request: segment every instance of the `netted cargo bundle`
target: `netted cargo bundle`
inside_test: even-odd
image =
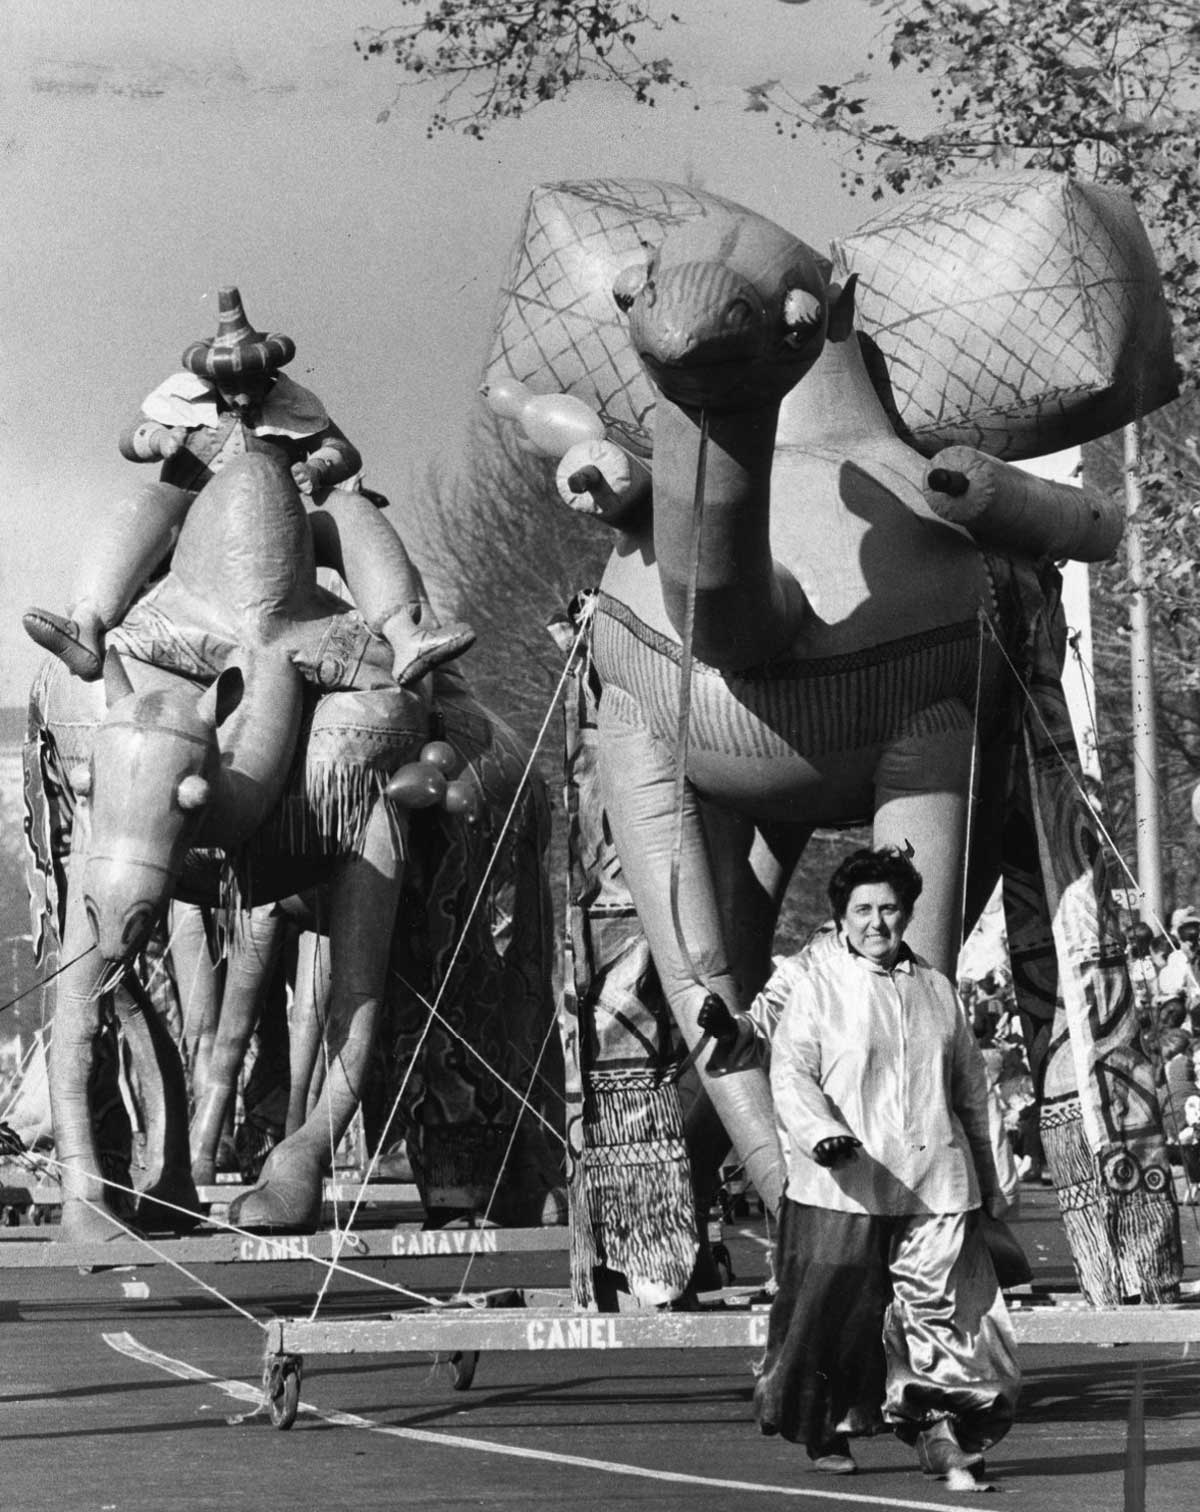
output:
[[[1089,441],[1167,402],[1177,394],[1169,319],[1153,252],[1129,194],[1050,173],[1019,172],[951,182],[894,206],[833,246],[836,276],[858,273],[858,323],[884,357],[896,408],[912,442],[928,456],[947,444],[967,444],[1011,461]]]

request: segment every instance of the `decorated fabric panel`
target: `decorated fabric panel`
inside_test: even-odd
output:
[[[747,760],[789,757],[798,750],[808,757],[872,746],[898,737],[936,734],[963,727],[963,706],[973,702],[978,666],[978,624],[970,620],[935,628],[854,653],[818,658],[775,658],[766,672],[723,673],[696,660],[692,666],[689,739],[694,750],[728,753]],[[627,696],[651,734],[668,745],[674,741],[679,717],[680,646],[641,622],[625,604],[602,593],[593,629],[597,660],[604,666],[608,691]]]
[[[61,935],[65,908],[66,864],[70,849],[72,801],[70,789],[42,710],[37,690],[44,683],[46,671],[44,667],[31,696],[26,736],[22,750],[24,860],[30,911],[31,935],[35,963],[47,964],[47,951],[54,946]]]
[[[966,444],[1011,461],[1052,452],[1098,437],[1174,398],[1177,392],[1169,319],[1155,258],[1132,201],[1125,192],[1048,173],[1016,172],[948,182],[919,196],[909,196],[833,246],[838,276],[857,273],[857,322],[882,354],[898,414],[916,447],[928,456],[949,444]]]
[[[286,838],[291,846],[327,852],[357,844],[375,801],[391,773],[406,760],[412,759],[429,734],[429,724],[402,689],[344,690],[315,696],[308,691],[297,747],[303,754],[271,823],[255,840],[261,848],[268,848]]]
[[[655,1305],[677,1298],[687,1287],[697,1260],[698,1242],[690,1162],[684,1144],[683,1110],[673,1077],[681,1051],[643,931],[620,871],[598,792],[596,716],[601,691],[586,651],[575,657],[565,694],[565,792],[568,821],[568,917],[562,1025],[567,1068],[572,1292],[578,1306],[597,1306],[599,1272],[617,1273],[640,1304]]]
[[[493,1220],[520,1225],[541,1223],[549,1194],[562,1186],[562,1106],[561,1067],[550,978],[552,912],[544,873],[550,818],[544,787],[533,777],[520,798],[494,864],[492,855],[524,768],[523,754],[510,732],[466,699],[443,702],[444,736],[465,757],[486,801],[487,820],[478,827],[429,809],[412,815],[407,870],[389,971],[385,1024],[376,1061],[373,1103],[364,1109],[370,1141],[384,1139],[383,1122],[403,1085],[398,1123],[386,1133],[385,1148],[402,1135],[426,1207],[486,1211]]]
[[[1154,1303],[1176,1297],[1182,1269],[1178,1222],[1151,1064],[1140,1047],[1114,887],[1117,880],[1082,793],[1074,740],[1061,683],[1062,620],[1055,583],[1041,581],[1032,565],[1012,563],[1010,585],[1021,596],[1028,639],[1017,655],[1027,690],[1024,712],[1024,773],[1018,773],[1005,829],[1005,904],[1018,1004],[1031,1041],[1030,1057],[1042,1101],[1042,1136],[1082,1287],[1094,1305],[1115,1305],[1135,1295]],[[1039,869],[1045,901],[1039,908],[1030,866]],[[1024,807],[1023,823],[1011,810]]]

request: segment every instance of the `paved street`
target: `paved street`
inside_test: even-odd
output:
[[[750,1419],[751,1354],[735,1349],[485,1353],[470,1391],[454,1391],[448,1367],[424,1355],[335,1355],[306,1357],[300,1416],[291,1432],[275,1432],[261,1415],[239,1423],[258,1399],[263,1321],[272,1316],[308,1316],[321,1280],[316,1266],[300,1262],[200,1266],[192,1280],[163,1265],[81,1274],[76,1269],[5,1270],[0,1308],[0,1395],[4,1400],[3,1508],[157,1512],[165,1508],[355,1507],[588,1509],[711,1512],[757,1507],[919,1508],[969,1504],[917,1473],[904,1446],[886,1436],[861,1446],[856,1479],[818,1480],[793,1445],[759,1438]],[[992,1459],[996,1489],[1030,1512],[1084,1512],[1124,1506],[1127,1413],[1134,1377],[1141,1370],[1145,1390],[1147,1506],[1161,1512],[1189,1512],[1200,1503],[1200,1359],[1174,1347],[1026,1348],[1027,1382],[1019,1424]],[[509,1285],[559,1287],[566,1282],[563,1254],[476,1258],[428,1259],[363,1263],[362,1273],[403,1292],[340,1277],[322,1300],[321,1315],[340,1319],[402,1308],[417,1295]],[[1044,1285],[1063,1287],[1070,1276],[1049,1193],[1027,1188],[1020,1231]],[[739,1281],[763,1274],[762,1240],[751,1223],[730,1237]],[[1190,1274],[1200,1270],[1197,1217],[1183,1210]]]

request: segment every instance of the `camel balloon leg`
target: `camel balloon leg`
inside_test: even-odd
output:
[[[758,823],[734,810],[701,800],[700,804],[718,904],[725,926],[725,940],[730,966],[744,1001],[755,995],[771,972],[775,935],[782,903],[797,863],[811,836],[811,827],[780,823]]]
[[[332,945],[330,963],[332,986],[328,1032],[329,1065],[319,1100],[303,1126],[274,1149],[264,1165],[258,1186],[231,1207],[230,1220],[241,1227],[281,1231],[313,1231],[320,1216],[323,1175],[361,1100],[380,1011],[392,933],[402,881],[400,850],[384,800],[378,802],[368,823],[360,852],[342,863],[332,889],[330,925]]]
[[[58,979],[54,1030],[49,1063],[49,1081],[56,1153],[61,1166],[63,1194],[62,1238],[83,1242],[116,1238],[124,1231],[110,1214],[94,1130],[88,1083],[100,1021],[101,984],[116,974],[114,966],[99,955],[80,880],[91,837],[87,810],[79,809],[74,828],[61,956],[66,964]],[[134,1208],[139,1219],[159,1228],[187,1229],[198,1220],[196,1195],[188,1167],[186,1082],[179,1053],[157,1011],[135,978],[127,974],[114,1000],[135,1071],[146,1124],[148,1170]]]
[[[300,1129],[315,1106],[324,1078],[323,1043],[329,1006],[329,936],[305,929],[299,939],[290,1036],[290,1089],[285,1131],[289,1136]]]
[[[192,1169],[196,1184],[208,1184],[215,1180],[218,1146],[234,1104],[237,1082],[258,1017],[264,988],[277,968],[286,922],[268,906],[252,910],[237,922],[229,937],[218,1023],[205,1082],[198,1096],[191,1129]]]
[[[697,801],[690,785],[685,789],[679,863],[679,921],[698,980],[694,979],[678,937],[670,902],[672,855],[676,840],[675,771],[671,754],[645,730],[620,719],[606,697],[599,710],[601,792],[629,889],[647,937],[664,992],[689,1049],[703,1038],[696,1018],[707,994],[715,993],[736,1009],[744,1001],[729,963],[712,864]],[[754,1067],[734,1077],[703,1078],[708,1095],[755,1187],[771,1210],[777,1209],[783,1191],[783,1168],[766,1072]]]
[[[193,1101],[198,1101],[203,1094],[216,1035],[220,1009],[220,974],[211,957],[202,908],[175,900],[170,908],[170,954],[179,995],[183,1025],[182,1041],[185,1064],[190,1070]]]
[[[924,884],[907,936],[912,948],[953,981],[957,979],[957,961],[963,938],[964,910],[964,873],[973,734],[966,709],[948,711],[960,724],[960,729],[898,740],[885,750],[877,767],[874,842],[877,846],[893,844],[911,850]]]
[[[731,810],[704,802],[700,803],[718,903],[723,920],[732,974],[740,990],[740,1001],[744,1006],[763,985],[772,968],[772,951],[780,910],[797,862],[811,835],[811,829],[785,824],[761,824]],[[730,1140],[698,1075],[684,1077],[679,1088],[684,1114],[686,1138],[701,1211],[706,1212],[720,1182],[720,1170],[728,1155]]]
[[[54,1029],[49,1056],[48,1074],[55,1148],[63,1195],[61,1237],[72,1242],[119,1238],[124,1231],[107,1211],[107,1203],[92,1123],[88,1086],[96,1036],[100,1027],[100,987],[107,969],[95,946],[79,886],[69,887],[61,956],[66,964],[58,977]],[[71,867],[77,876],[82,867],[84,825],[77,824]]]
[[[178,1049],[149,994],[128,971],[114,996],[122,1031],[134,1063],[145,1124],[146,1173],[140,1183],[135,1206],[136,1218],[144,1227],[184,1232],[193,1228],[200,1222],[196,1189],[191,1175],[187,1123],[187,1091],[183,1065]]]

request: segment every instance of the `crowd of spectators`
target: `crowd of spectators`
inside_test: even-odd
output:
[[[1020,1181],[1047,1184],[1034,1089],[1012,984],[1008,972],[994,967],[977,980],[961,978],[957,988],[983,1055],[993,1099],[997,1104]]]
[[[1164,1131],[1173,1162],[1181,1168],[1186,1181],[1186,1196],[1191,1202],[1200,1198],[1200,955],[1200,911],[1190,906],[1176,908],[1170,920],[1170,935],[1156,935],[1144,921],[1133,925],[1127,933],[1127,955],[1137,1003],[1142,1047],[1156,1069]]]

